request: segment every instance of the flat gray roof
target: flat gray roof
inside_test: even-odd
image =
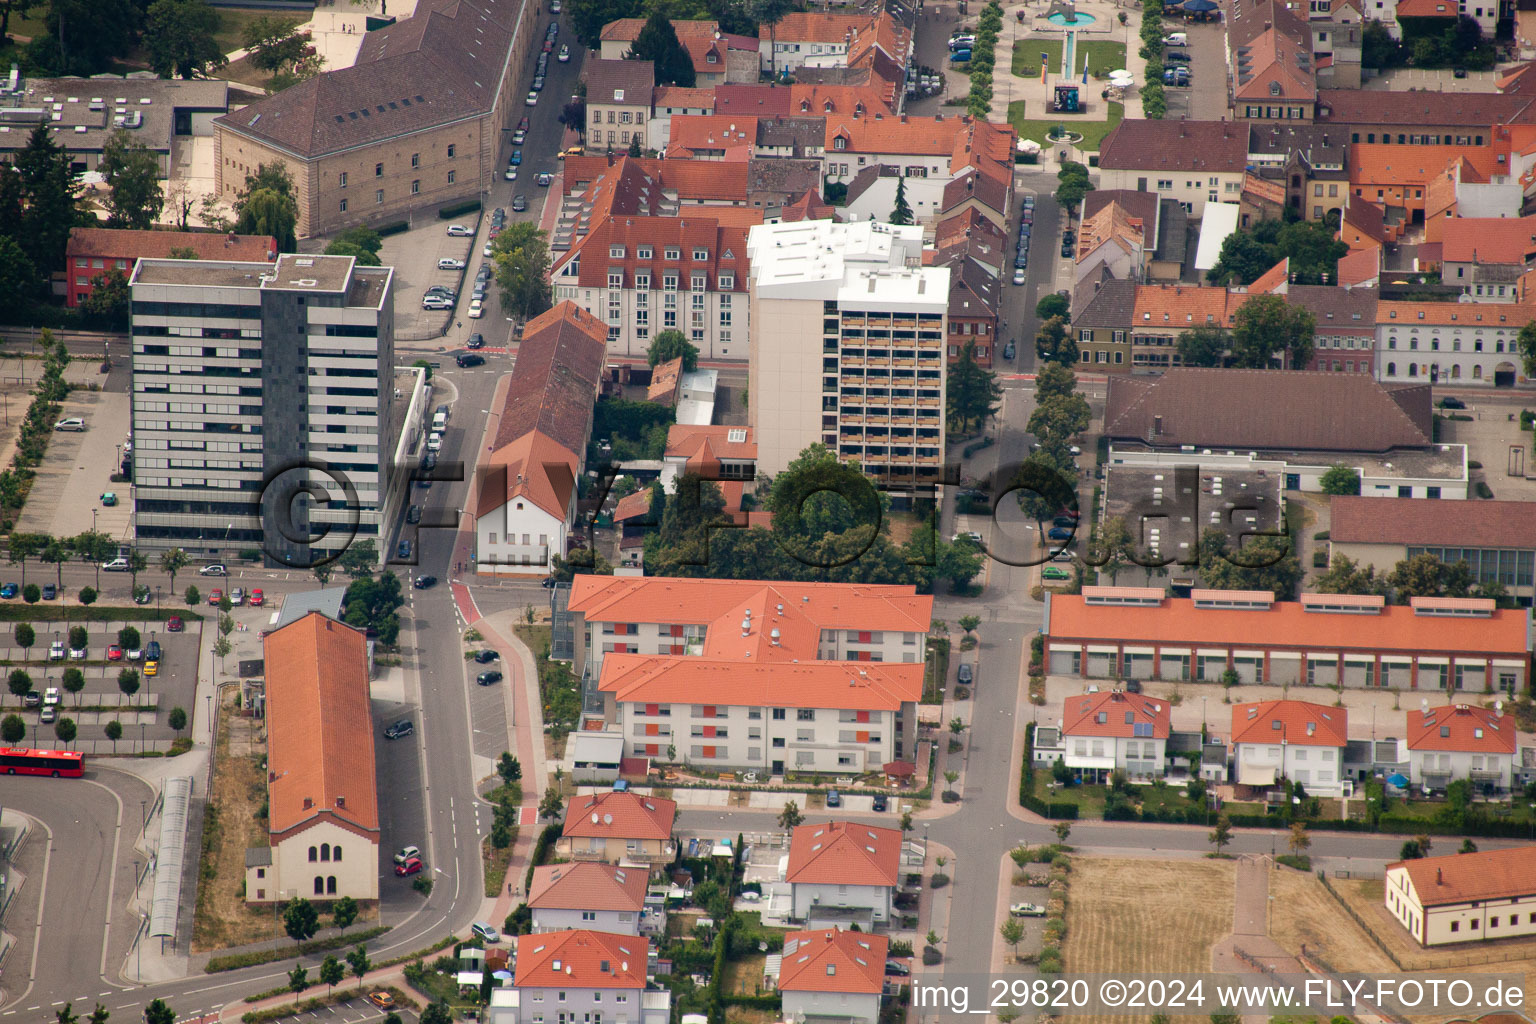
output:
[[[220,262],[200,260],[155,260],[138,260],[131,280],[131,284],[197,286],[206,287],[260,287],[261,274],[270,270],[270,264],[238,262]]]
[[[274,276],[262,285],[264,289],[341,292],[349,286],[354,263],[353,257],[297,254],[281,254],[272,272]]]

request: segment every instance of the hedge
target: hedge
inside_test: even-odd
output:
[[[441,208],[438,212],[439,219],[450,219],[462,214],[479,211],[481,207],[481,200],[475,199]]]
[[[379,236],[383,237],[401,233],[409,230],[409,222],[405,221],[397,221],[376,228],[375,231]]]
[[[271,950],[263,950],[212,958],[204,968],[205,973],[216,973],[280,961],[296,957],[328,952],[364,943],[389,931],[392,926],[378,926],[348,935],[338,935]]]
[[[770,1010],[777,1011],[780,1007],[781,1003],[779,995],[770,995],[752,996],[739,995],[721,998],[722,1005],[753,1009]]]
[[[533,877],[535,868],[545,863],[553,846],[562,834],[562,823],[551,823],[542,830],[535,844],[525,876],[524,891],[531,891]]]
[[[1034,795],[1035,770],[1033,766],[1033,752],[1036,723],[1031,722],[1025,726],[1025,748],[1020,782],[1019,799],[1022,806],[1038,814],[1051,819],[1076,820],[1079,815],[1079,809],[1076,803],[1068,801],[1046,801]]]

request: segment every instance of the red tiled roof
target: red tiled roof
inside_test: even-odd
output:
[[[970,118],[963,116],[939,116],[863,117],[853,118],[843,111],[844,116],[827,118],[825,148],[829,153],[837,148],[835,139],[845,139],[844,152],[871,154],[953,156],[958,137],[969,128]]]
[[[1179,329],[1208,324],[1223,327],[1231,327],[1231,318],[1237,306],[1247,296],[1230,292],[1226,288],[1213,286],[1169,285],[1138,285],[1133,316],[1135,328],[1149,330],[1164,326]]]
[[[799,825],[792,832],[786,880],[793,884],[838,884],[884,886],[897,886],[902,835],[900,830],[851,822],[832,822]]]
[[[1215,173],[1220,172],[1241,173],[1247,165],[1248,131],[1246,126],[1223,121],[1154,120],[1126,118],[1106,136],[1100,146],[1100,168],[1107,169]]]
[[[1487,901],[1529,896],[1536,892],[1536,845],[1395,862],[1386,865],[1387,870],[1402,868],[1407,872],[1421,906],[1425,908],[1476,901]]]
[[[615,522],[622,523],[639,515],[649,514],[651,503],[651,493],[649,488],[644,488],[622,497],[615,507],[614,518]]]
[[[1297,39],[1275,28],[1264,30],[1242,48],[1245,60],[1239,67],[1234,95],[1237,100],[1266,100],[1274,102],[1314,101],[1317,94],[1315,74],[1309,66],[1311,62],[1311,38],[1309,32],[1302,31]]]
[[[899,711],[903,705],[918,702],[922,692],[923,665],[917,664],[843,661],[795,660],[785,657],[763,662],[744,660],[740,657],[648,655],[611,653],[604,657],[598,689],[623,704],[712,703],[781,708],[819,708],[862,711]]]
[[[1516,751],[1516,720],[1493,709],[1466,704],[1455,704],[1420,710],[1410,710],[1407,714],[1408,746],[1409,750],[1421,750],[1490,753],[1509,755]]]
[[[780,220],[786,223],[831,218],[835,216],[834,208],[823,200],[820,194],[814,190],[808,190],[796,199],[782,208],[780,212]]]
[[[1232,729],[1230,744],[1271,744],[1283,741],[1293,746],[1344,747],[1347,741],[1347,709],[1325,706],[1297,700],[1273,700],[1269,701],[1234,705],[1232,713]]]
[[[719,624],[721,628],[709,630],[711,645],[719,632],[722,654],[742,646],[736,628],[749,607],[758,626],[770,618],[794,616],[812,637],[806,657],[813,657],[822,628],[913,632],[926,633],[931,625],[933,597],[917,594],[912,586],[808,582],[780,582],[662,577],[619,577],[579,574],[572,583],[569,610],[583,613],[587,621],[605,621]],[[781,616],[777,605],[785,606]]]
[[[714,87],[714,109],[716,113],[766,117],[784,116],[791,114],[791,93],[788,88],[767,84],[725,84]]]
[[[1133,254],[1144,248],[1147,225],[1116,202],[1101,207],[1093,214],[1082,221],[1077,248],[1077,261],[1082,260],[1108,241],[1115,240],[1129,253]]]
[[[372,834],[376,843],[379,825],[366,639],[362,632],[313,611],[302,618],[270,633],[263,642],[267,676],[267,718],[268,828],[276,837],[323,815]]]
[[[766,26],[760,29],[759,38],[765,43],[769,41],[769,36],[781,43],[788,42],[841,43],[852,40],[860,32],[872,30],[871,18],[864,14],[846,14],[812,11],[791,11],[769,30]]]
[[[1378,144],[1354,144],[1348,147],[1348,168],[1350,184],[1357,187],[1392,186],[1426,186],[1454,160],[1463,160],[1462,182],[1487,183],[1491,176],[1504,173],[1494,147],[1443,145],[1435,146],[1387,145]]]
[[[856,120],[875,120],[874,115],[879,114],[886,120],[892,112],[890,104],[891,93],[883,84],[876,82],[856,84],[798,83],[790,84],[792,113],[822,115],[832,118],[850,118]]]
[[[1536,307],[1528,304],[1382,301],[1378,305],[1377,320],[1379,324],[1386,324],[1482,327],[1502,327],[1517,331],[1536,316]]]
[[[1428,90],[1402,91],[1348,89],[1320,91],[1318,95],[1318,123],[1354,126],[1397,126],[1422,128],[1432,126],[1490,126],[1515,123],[1528,124],[1536,117],[1532,96],[1514,94],[1443,92]]]
[[[1337,270],[1338,285],[1345,288],[1367,284],[1380,278],[1380,249],[1373,247],[1353,250],[1338,261]]]
[[[1398,0],[1396,11],[1397,17],[1432,18],[1457,18],[1459,13],[1458,4],[1453,0]]]
[[[533,909],[568,909],[639,912],[643,908],[647,886],[646,871],[589,861],[539,866],[535,868],[527,902]]]
[[[656,87],[653,91],[652,103],[654,108],[668,107],[683,109],[699,109],[712,112],[715,101],[714,90],[709,88],[688,88],[671,85]]]
[[[76,227],[70,230],[67,251],[69,257],[169,259],[175,249],[191,249],[199,260],[251,262],[274,261],[277,253],[276,241],[272,236],[194,232],[117,229]]]
[[[570,800],[562,832],[563,837],[666,840],[670,837],[675,819],[677,804],[672,800],[626,792],[605,791],[597,793],[574,797]]]
[[[1280,288],[1289,281],[1289,257],[1286,257],[1246,287],[1249,295],[1267,294]]]
[[[718,470],[721,459],[738,460],[755,460],[757,456],[757,445],[750,428],[721,425],[697,425],[675,424],[669,427],[665,451],[665,456],[685,459],[689,472],[700,472]],[[735,430],[744,433],[746,439],[738,441],[730,439]]]
[[[1446,218],[1442,230],[1443,258],[1446,262],[1524,265],[1536,251],[1536,215],[1517,218]]]
[[[1486,617],[1434,616],[1416,615],[1411,607],[1387,606],[1378,614],[1348,614],[1305,610],[1299,602],[1280,601],[1263,610],[1195,608],[1190,598],[1168,598],[1153,606],[1086,605],[1081,595],[1051,595],[1050,640],[1133,644],[1222,646],[1352,652],[1393,651],[1516,657],[1526,650],[1525,609],[1496,610]]]
[[[1330,538],[1335,543],[1386,544],[1416,546],[1445,544],[1466,548],[1511,548],[1536,549],[1536,505],[1526,501],[1494,500],[1448,503],[1451,507],[1443,507],[1440,500],[1388,497],[1334,496],[1330,504]]]
[[[808,992],[878,994],[882,991],[889,938],[883,935],[833,929],[813,931],[794,931],[785,935],[777,989],[787,992]]]
[[[711,115],[680,115],[672,117],[670,124],[667,151],[670,157],[677,158],[676,150],[687,150],[697,153],[704,151],[724,151],[726,160],[749,160],[752,155],[757,133],[757,118],[715,114]]]
[[[645,988],[649,946],[648,941],[641,937],[583,930],[522,935],[517,940],[515,986],[519,988],[579,988],[585,991],[621,989],[636,990]]]
[[[641,269],[649,272],[654,286],[658,286],[667,271],[678,273],[678,291],[691,291],[693,273],[705,274],[705,291],[717,291],[721,272],[733,274],[732,292],[746,292],[748,284],[747,226],[722,226],[711,208],[691,208],[687,216],[611,216],[594,223],[591,230],[555,261],[554,276],[559,277],[564,267],[579,259],[577,281],[584,288],[607,288],[610,272],[622,272],[624,288],[634,288],[634,274]],[[709,258],[698,262],[691,258],[694,249],[707,249]],[[762,222],[760,209],[731,217],[744,217]],[[681,259],[666,259],[668,246],[678,249]],[[651,247],[651,258],[642,260],[638,254],[643,246]],[[733,165],[696,161],[699,166],[716,168]],[[625,255],[620,259],[609,255],[614,247],[622,247]]]
[[[608,41],[634,42],[639,36],[646,23],[647,18],[622,18],[603,24],[600,34],[600,41]],[[694,20],[672,19],[671,24],[680,41],[691,38],[712,38],[719,30],[719,22],[712,20]]]
[[[1068,696],[1063,703],[1062,735],[1073,736],[1168,738],[1171,722],[1171,707],[1165,699],[1117,691],[1103,692]],[[1136,731],[1140,727],[1150,727],[1151,731]]]

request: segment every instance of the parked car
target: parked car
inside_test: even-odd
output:
[[[542,187],[549,187],[552,183],[553,178],[551,174],[547,172],[539,174],[536,180],[538,185]]]
[[[836,808],[842,806],[842,801],[840,793],[835,789],[828,789],[825,795],[825,805],[829,808]]]
[[[459,224],[452,224],[447,226],[447,235],[454,237],[472,237],[474,233],[472,229],[467,226]]]
[[[482,686],[494,685],[502,680],[503,676],[499,671],[490,670],[490,671],[481,672],[476,678],[477,683]]]
[[[1056,566],[1045,566],[1042,570],[1041,574],[1043,580],[1052,581],[1069,581],[1072,575],[1068,571]]]
[[[183,632],[185,627],[183,619],[178,616],[173,616],[167,620],[166,628],[168,632]]]
[[[421,309],[437,311],[452,310],[454,303],[452,299],[444,295],[436,293],[430,293],[423,296],[421,304]]]
[[[24,707],[29,708],[35,708],[41,706],[42,695],[34,690],[30,690],[23,695],[22,702]]]
[[[368,994],[367,1000],[381,1010],[388,1011],[395,1009],[396,1005],[396,1001],[393,995],[387,990],[378,990]]]
[[[57,707],[53,706],[45,706],[40,713],[40,722],[46,724],[55,722],[57,718]]]
[[[8,600],[16,598],[19,593],[19,586],[15,583],[7,583],[0,587],[0,597]]]
[[[107,649],[107,661],[121,661],[124,656],[124,650],[122,646],[116,643],[110,643]]]
[[[974,681],[974,670],[972,664],[968,662],[964,662],[959,665],[957,672],[957,683],[960,685],[972,685]]]
[[[515,212],[523,212],[527,210],[528,206],[527,200],[525,196],[521,194],[516,194],[512,202],[512,210]]]
[[[58,421],[55,426],[55,430],[59,431],[74,432],[83,432],[86,428],[83,418],[77,417],[70,417]]]
[[[391,740],[413,735],[414,731],[414,724],[408,719],[402,719],[388,726],[384,731],[385,738]]]
[[[222,564],[216,563],[201,567],[198,571],[199,576],[216,577],[223,577],[228,575],[227,568]]]
[[[887,976],[900,977],[906,977],[910,975],[911,971],[909,967],[895,960],[887,960],[885,966],[885,973]]]
[[[1191,56],[1187,53],[1175,51],[1165,53],[1165,60],[1178,62],[1184,64],[1188,64],[1192,62]]]
[[[143,660],[144,652],[141,647],[131,647],[126,650],[125,655],[129,661],[134,662]]]
[[[393,860],[395,864],[401,864],[412,858],[420,856],[420,851],[418,847],[414,845],[406,845],[398,852],[394,856]]]
[[[1126,692],[1140,695],[1143,691],[1143,684],[1138,680],[1132,679],[1126,681],[1125,686]]]
[[[490,924],[482,922],[476,922],[471,925],[472,935],[479,938],[486,943],[491,944],[500,943],[501,937],[499,930]]]
[[[443,258],[438,261],[437,266],[439,270],[448,270],[453,271],[465,269],[466,261],[453,258]]]
[[[456,364],[462,368],[468,368],[483,365],[485,361],[484,357],[475,354],[465,353],[461,353],[456,358]]]
[[[537,92],[530,91],[525,98],[525,105],[531,107],[536,106],[538,101],[538,96]]]
[[[419,524],[421,517],[421,508],[417,505],[411,505],[408,510],[406,520],[408,524]]]
[[[490,649],[483,649],[476,652],[474,656],[474,661],[480,664],[487,664],[499,660],[499,653]]]
[[[1453,396],[1446,396],[1440,400],[1439,404],[1443,409],[1462,410],[1466,408],[1466,403],[1462,400]]]
[[[1026,902],[1023,902],[1010,905],[1010,916],[1045,916],[1046,912],[1046,908],[1037,904]]]
[[[483,300],[479,299],[472,299],[468,311],[468,316],[473,319],[478,319],[484,316],[484,307]]]
[[[418,857],[411,857],[405,861],[396,865],[394,869],[397,876],[402,877],[420,873],[423,869],[423,861]]]
[[[128,559],[119,557],[101,564],[100,569],[107,572],[129,572],[131,569]]]
[[[876,812],[883,812],[887,810],[888,806],[888,800],[885,794],[876,794],[872,800],[872,810]]]
[[[71,646],[69,650],[69,659],[82,661],[87,659],[88,651],[87,647],[75,647]]]
[[[49,661],[59,661],[64,659],[65,655],[65,647],[63,641],[55,641],[50,645],[49,656]]]
[[[401,559],[410,559],[412,550],[412,542],[408,539],[402,539],[397,546],[397,557]]]
[[[562,45],[556,60],[563,63],[570,61],[570,49],[568,45]]]
[[[224,596],[224,592],[220,589],[216,588],[210,591],[207,602],[209,606],[218,606],[221,602]]]
[[[1047,533],[1048,539],[1055,541],[1070,541],[1073,537],[1073,531],[1069,529],[1061,527],[1052,527]]]
[[[1022,285],[1026,283],[1026,268],[1015,268],[1012,278],[1012,284],[1017,285]]]
[[[146,646],[146,656],[147,660],[157,661],[161,659],[162,653],[161,645],[156,640],[150,640]]]
[[[57,589],[55,584],[51,583],[46,583],[42,589],[42,596],[43,600],[54,600],[57,595]]]
[[[518,169],[516,166],[509,164],[505,171],[504,178],[505,180],[510,181],[516,180],[518,176]],[[514,140],[518,142],[522,140]]]
[[[258,588],[253,588],[250,592],[248,599],[248,604],[253,607],[259,607],[264,605],[264,595],[262,589]]]

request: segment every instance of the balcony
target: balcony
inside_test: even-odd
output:
[[[917,405],[920,407],[937,407],[940,403],[940,399],[934,398],[917,398]]]
[[[909,357],[903,357],[901,358],[896,358],[891,361],[891,365],[895,367],[910,368],[916,366],[916,359]]]
[[[842,358],[842,365],[845,367],[862,367],[866,365],[866,360],[862,357],[857,357],[844,355]]]
[[[864,417],[864,423],[874,425],[882,425],[891,423],[889,415],[883,414],[871,414]]]
[[[914,405],[915,399],[910,396],[891,396],[890,400],[891,406],[905,406],[909,407]]]
[[[841,377],[841,384],[846,387],[862,388],[865,383],[863,375],[845,375]]]
[[[865,423],[865,417],[861,414],[844,414],[842,417],[842,422],[847,425],[858,425]]]

